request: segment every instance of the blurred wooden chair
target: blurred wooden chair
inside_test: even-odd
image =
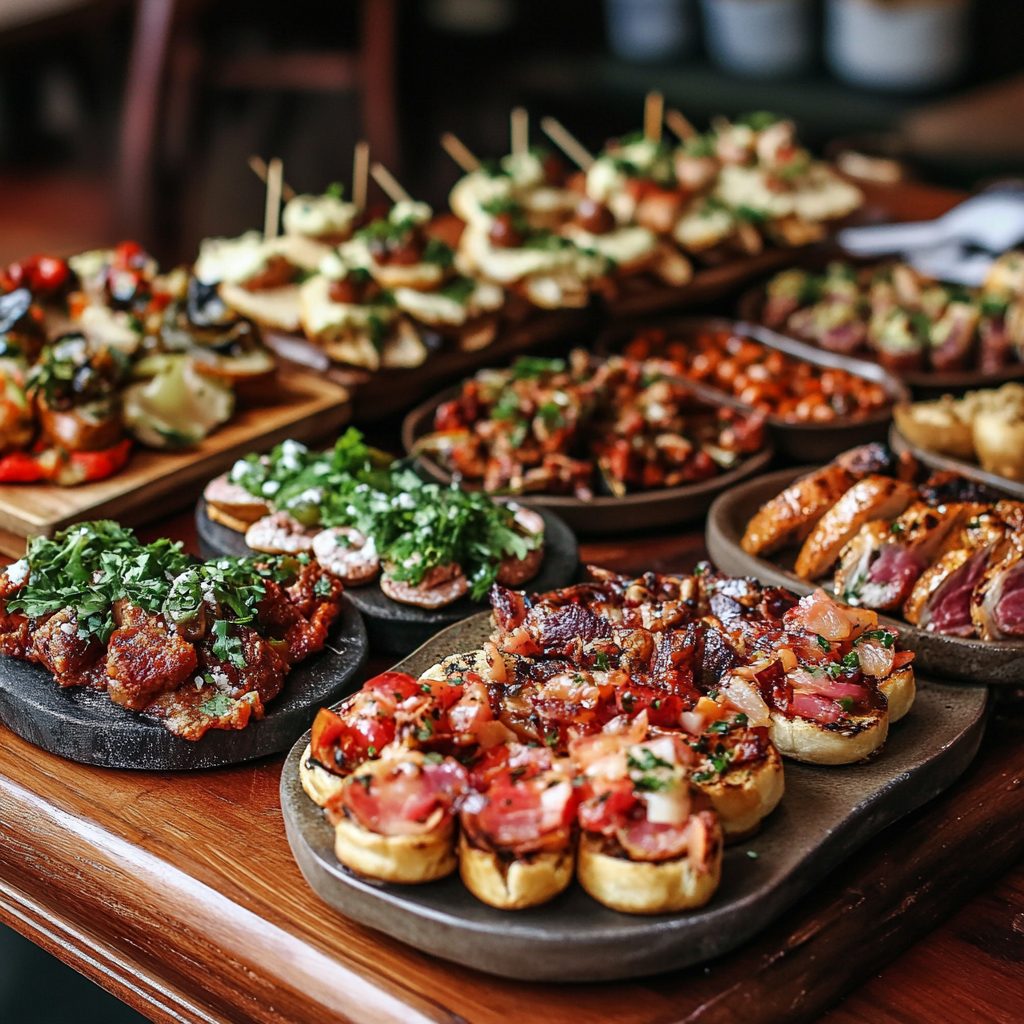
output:
[[[395,76],[397,0],[362,0],[361,38],[356,51],[281,51],[212,59],[203,45],[197,24],[200,14],[213,0],[138,0],[121,127],[117,204],[121,234],[150,243],[154,238],[162,158],[167,154],[186,156],[192,110],[199,88],[333,92],[357,91],[361,98],[362,131],[375,157],[390,166],[398,166],[399,154]]]

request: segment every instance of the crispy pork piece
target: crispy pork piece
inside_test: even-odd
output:
[[[147,616],[145,622],[119,627],[110,637],[106,661],[109,694],[112,701],[136,710],[142,710],[161,694],[175,690],[195,672],[198,662],[195,647],[180,635],[169,634],[163,619],[157,616]]]
[[[923,570],[933,561],[945,539],[953,532],[958,532],[970,516],[976,513],[977,505],[951,504],[935,508],[917,500],[892,523],[883,520],[866,523],[842,551],[835,579],[835,594],[848,603],[878,610],[890,610],[900,607],[906,601]]]
[[[871,442],[843,453],[826,466],[796,481],[780,494],[766,503],[750,521],[740,544],[749,555],[768,554],[787,546],[804,542],[821,518],[855,482],[869,475],[888,476],[904,481],[911,480],[916,472],[916,463],[908,455],[898,456],[886,445]]]
[[[831,568],[845,546],[859,531],[864,524],[874,519],[890,519],[901,514],[915,497],[915,488],[909,483],[888,477],[872,475],[854,484],[821,518],[804,543],[794,566],[797,575],[806,580],[817,579]]]
[[[810,475],[797,480],[778,495],[765,503],[749,522],[740,544],[744,551],[752,555],[768,555],[780,549],[805,540],[821,518],[856,482],[856,477],[849,471],[835,464],[831,464]]]

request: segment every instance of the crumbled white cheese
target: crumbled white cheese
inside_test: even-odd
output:
[[[13,585],[19,586],[25,582],[29,574],[29,564],[27,559],[21,559],[7,567],[5,574]]]

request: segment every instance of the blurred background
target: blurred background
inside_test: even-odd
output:
[[[251,154],[283,157],[287,181],[299,191],[321,191],[334,180],[350,185],[353,144],[362,136],[412,193],[440,208],[459,171],[438,145],[439,133],[450,129],[481,157],[506,152],[509,108],[524,104],[536,118],[553,113],[594,151],[609,137],[639,128],[644,94],[654,87],[702,129],[712,116],[765,108],[794,117],[802,138],[820,153],[881,155],[893,161],[873,168],[966,188],[1002,176],[1024,173],[1024,18],[1022,0],[525,0],[291,0],[0,0],[0,264],[40,250],[65,254],[134,236],[164,261],[189,260],[204,235],[237,233],[262,223],[263,186],[246,165]],[[141,1018],[12,932],[0,929],[0,1021],[114,1023]]]
[[[299,190],[321,190],[335,179],[349,184],[352,145],[363,134],[411,192],[440,206],[458,171],[436,142],[441,131],[452,130],[482,156],[506,151],[509,107],[523,103],[537,116],[554,113],[590,147],[640,125],[642,97],[653,86],[700,127],[713,115],[768,108],[795,117],[802,136],[820,152],[831,144],[899,157],[912,172],[937,182],[964,186],[1024,168],[1024,5],[1017,0],[561,0],[292,0],[287,4],[234,0],[0,0],[0,261],[42,248],[64,252],[133,235],[165,259],[187,259],[203,235],[238,232],[261,222],[262,186],[245,165],[250,153],[283,156],[287,181]]]

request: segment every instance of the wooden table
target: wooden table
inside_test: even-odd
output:
[[[495,979],[433,959],[342,918],[309,891],[290,855],[276,794],[282,758],[226,770],[182,774],[109,771],[77,766],[38,751],[0,727],[0,918],[158,1022],[313,1022],[496,1024],[543,1021],[553,1024],[655,1024],[811,1021],[848,992],[852,994],[826,1017],[830,1024],[969,1021],[1010,1023],[1024,1015],[1024,764],[1024,711],[1010,703],[994,718],[976,763],[951,791],[881,835],[748,946],[709,965],[651,979],[598,986],[527,985]],[[700,533],[583,544],[582,558],[625,572],[686,570],[705,553]],[[142,532],[177,537],[196,549],[192,521],[183,514]]]
[[[344,919],[318,900],[304,883],[287,847],[277,794],[281,758],[227,770],[182,774],[141,774],[79,767],[38,751],[0,727],[0,918],[158,1022],[425,1024],[684,1024],[791,1024],[822,1019],[830,1024],[1024,1022],[1024,703],[1007,701],[997,708],[978,757],[961,780],[934,802],[883,832],[747,946],[704,967],[637,981],[597,986],[526,985],[499,980],[435,960]],[[688,570],[704,553],[700,531],[582,545],[582,559],[624,572]],[[961,197],[955,193],[913,185],[871,194],[906,219],[936,216]],[[190,516],[180,515],[142,531],[147,540],[165,534],[197,548]]]

